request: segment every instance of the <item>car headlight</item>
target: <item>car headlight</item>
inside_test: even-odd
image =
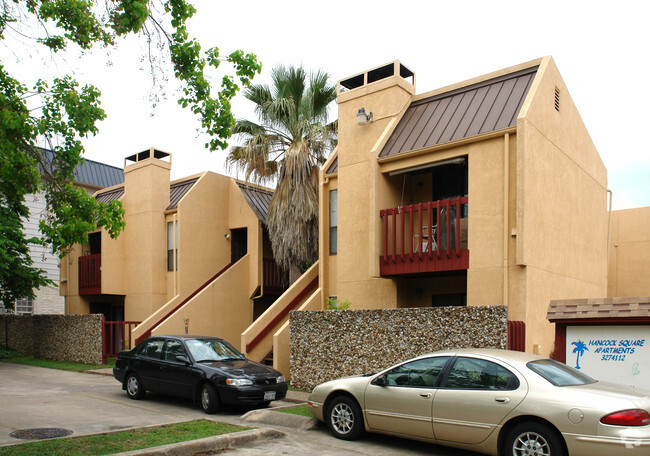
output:
[[[232,386],[250,386],[254,384],[251,380],[242,378],[236,379],[228,378],[230,379],[226,379],[226,384]]]
[[[276,378],[276,383],[284,383],[286,381],[284,375],[280,375],[280,376]]]

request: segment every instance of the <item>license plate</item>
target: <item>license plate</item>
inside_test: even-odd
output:
[[[268,392],[264,392],[264,401],[271,401],[275,400],[276,394],[276,392],[274,391],[266,391]]]

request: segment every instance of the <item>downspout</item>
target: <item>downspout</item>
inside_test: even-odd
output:
[[[258,233],[262,233],[261,239],[258,242],[258,276],[260,284],[260,291],[257,296],[253,295],[250,300],[254,300],[263,297],[264,281],[264,252],[263,231],[262,222],[258,220]]]
[[[504,134],[504,159],[503,166],[504,170],[503,191],[503,259],[503,304],[508,310],[509,300],[509,284],[508,275],[509,245],[509,162],[509,133]]]
[[[612,202],[613,192],[609,189],[605,191],[609,194],[608,214],[608,218],[607,239],[607,259],[609,265],[610,238],[611,222]]]
[[[177,296],[178,292],[178,245],[178,234],[177,213],[174,213],[172,221],[173,223],[173,257],[174,261],[173,268],[173,296]]]

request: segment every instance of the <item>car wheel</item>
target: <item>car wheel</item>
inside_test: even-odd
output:
[[[127,395],[130,399],[138,400],[144,397],[146,391],[142,385],[138,376],[134,373],[130,373],[127,377],[125,383],[125,387]]]
[[[360,408],[354,400],[346,396],[339,396],[332,400],[329,407],[327,415],[327,426],[335,437],[346,440],[353,440],[359,437],[362,433],[364,429],[362,414]]]
[[[219,398],[218,393],[215,387],[210,383],[205,383],[201,389],[200,396],[201,406],[204,411],[209,414],[215,413],[219,408]]]
[[[512,429],[508,435],[506,442],[506,455],[519,456],[527,455],[538,456],[564,456],[565,454],[561,439],[554,430],[544,424],[532,422],[525,422],[517,425]]]

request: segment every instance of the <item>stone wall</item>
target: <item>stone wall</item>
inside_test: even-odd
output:
[[[0,315],[0,344],[25,354],[32,355],[37,358],[93,364],[102,364],[102,323],[104,318],[102,314],[91,314],[89,315],[34,315],[30,316],[8,315]]]
[[[290,316],[290,332],[291,380],[294,387],[312,388],[322,382],[345,376],[376,372],[397,362],[437,350],[457,348],[507,348],[507,308],[502,306],[492,307],[460,307],[327,311],[291,311]]]

